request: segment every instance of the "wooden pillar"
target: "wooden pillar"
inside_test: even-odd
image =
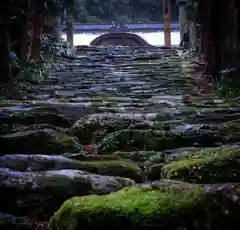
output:
[[[72,12],[70,8],[68,8],[67,11],[67,21],[66,26],[67,40],[69,43],[71,47],[73,47],[74,41],[74,35],[73,20]]]
[[[170,0],[164,0],[163,3],[163,9],[164,13],[163,11],[164,19],[164,45],[167,46],[171,46],[171,25],[170,8]]]

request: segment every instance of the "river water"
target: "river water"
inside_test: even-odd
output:
[[[135,33],[144,39],[150,44],[152,45],[159,46],[164,45],[164,33],[162,32],[154,32],[150,33]],[[90,42],[100,35],[102,34],[100,33],[96,33],[92,34],[86,33],[82,33],[84,34],[75,34],[74,37],[74,45],[89,45]],[[180,33],[178,32],[172,32],[171,35],[172,45],[178,45],[180,42]],[[62,37],[66,39],[66,35],[62,35],[64,36]]]

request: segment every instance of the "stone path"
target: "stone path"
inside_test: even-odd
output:
[[[51,72],[49,78],[42,83],[37,89],[25,96],[25,100],[16,101],[14,100],[2,101],[1,104],[2,109],[8,111],[25,111],[32,108],[40,106],[55,107],[64,109],[68,116],[74,119],[82,118],[82,113],[110,113],[129,114],[148,119],[154,119],[156,115],[169,113],[176,114],[183,110],[194,108],[194,112],[217,108],[224,102],[208,92],[204,94],[196,92],[196,86],[190,77],[184,73],[184,61],[179,58],[176,51],[162,50],[155,48],[136,50],[127,48],[109,49],[108,48],[91,51],[85,56],[81,56],[72,60],[66,60],[61,62],[63,66],[58,69]],[[187,101],[189,95],[192,95],[192,99]],[[186,117],[178,116],[184,119]]]
[[[162,50],[158,48],[146,48],[142,49],[118,47],[114,48],[100,48],[79,54],[74,59],[60,59],[61,65],[56,69],[51,70],[48,78],[26,95],[20,95],[16,98],[0,101],[1,113],[0,117],[1,131],[0,142],[1,146],[0,167],[0,187],[7,195],[0,198],[2,212],[11,214],[15,216],[25,216],[31,220],[29,226],[24,225],[26,229],[33,229],[39,222],[48,220],[64,201],[72,196],[92,194],[105,194],[133,184],[150,180],[160,179],[160,168],[155,168],[156,164],[170,162],[176,157],[186,155],[206,147],[216,147],[224,145],[229,148],[236,147],[240,139],[239,129],[229,121],[238,119],[240,112],[238,98],[227,100],[218,96],[211,85],[195,81],[188,72],[186,65],[190,62],[178,56],[177,50]],[[6,223],[14,225],[10,217],[4,214],[0,216]],[[133,161],[123,160],[127,158]],[[224,122],[223,126],[219,125]]]

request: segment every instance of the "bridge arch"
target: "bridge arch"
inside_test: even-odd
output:
[[[98,46],[113,45],[132,46],[143,46],[147,47],[152,46],[144,40],[144,39],[137,35],[132,33],[116,32],[112,32],[114,33],[107,33],[99,36],[93,40],[90,44],[92,46]]]

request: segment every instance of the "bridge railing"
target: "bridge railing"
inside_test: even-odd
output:
[[[74,23],[74,29],[77,30],[107,30],[111,29],[113,25],[111,24],[86,24]],[[164,28],[164,24],[158,23],[160,24],[148,23],[142,23],[136,24],[138,23],[135,23],[131,24],[125,24],[126,27],[131,30],[132,29],[162,29]],[[179,28],[179,22],[172,22],[171,25],[172,29],[173,27],[174,29]]]

